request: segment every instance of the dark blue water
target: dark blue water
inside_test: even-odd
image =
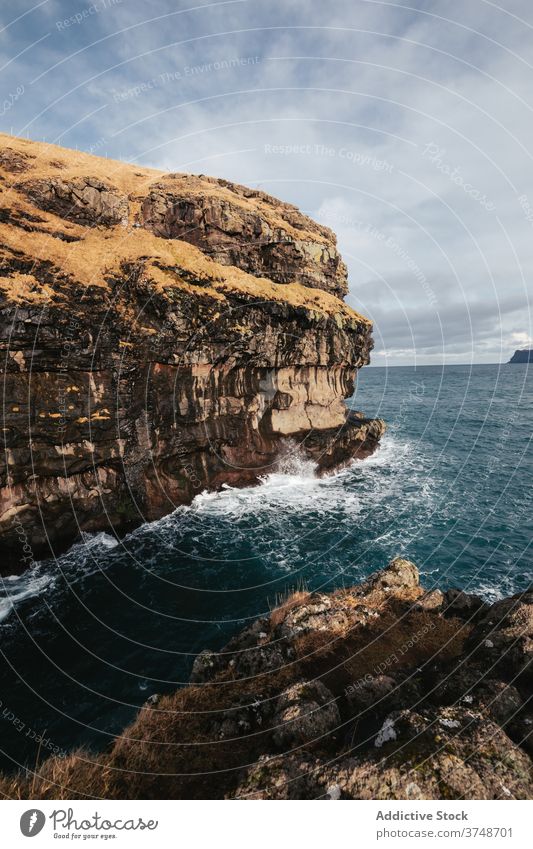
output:
[[[143,526],[120,543],[108,534],[90,536],[55,563],[43,563],[29,575],[4,580],[0,603],[1,670],[0,743],[6,767],[25,761],[32,764],[52,751],[80,744],[103,747],[121,730],[151,693],[171,691],[187,680],[192,659],[203,647],[219,647],[247,621],[267,612],[280,594],[299,586],[328,589],[355,582],[401,553],[417,562],[427,586],[458,586],[492,599],[524,589],[532,579],[532,483],[533,367],[510,365],[368,369],[361,371],[353,407],[387,419],[389,431],[376,455],[333,477],[319,480],[294,450],[278,473],[270,475],[260,487],[199,496],[193,504],[154,524]]]

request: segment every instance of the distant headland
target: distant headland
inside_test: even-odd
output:
[[[516,350],[515,352],[509,361],[509,363],[513,364],[518,363],[528,363],[533,362],[533,350],[529,349],[524,349],[522,350]]]

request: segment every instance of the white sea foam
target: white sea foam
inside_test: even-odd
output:
[[[52,590],[57,581],[58,571],[67,575],[70,583],[85,577],[101,568],[97,556],[99,551],[103,554],[119,544],[116,538],[104,532],[92,533],[83,532],[81,541],[73,545],[68,552],[56,561],[44,561],[32,569],[19,575],[6,576],[0,579],[0,624],[9,618],[14,608],[22,602],[34,597],[38,597]]]
[[[273,512],[281,519],[285,516],[313,512],[324,515],[330,514],[333,510],[338,509],[340,500],[345,511],[350,511],[354,516],[360,509],[360,499],[358,495],[348,492],[343,484],[343,480],[333,475],[321,478],[316,475],[315,465],[311,462],[293,455],[280,462],[276,470],[261,478],[256,486],[243,488],[224,486],[220,492],[204,492],[197,496],[190,508],[185,508],[197,514],[234,520],[255,514],[263,521],[269,522],[269,514]]]
[[[46,588],[50,586],[53,581],[52,575],[48,574],[39,574],[39,569],[17,576],[12,576],[2,579],[0,587],[0,623],[7,619],[17,604],[27,599],[41,595]]]
[[[224,486],[220,492],[201,492],[190,506],[178,508],[174,513],[138,528],[124,539],[125,563],[132,563],[128,556],[138,557],[143,566],[156,569],[161,550],[179,550],[182,543],[189,556],[204,558],[209,550],[216,551],[216,560],[233,559],[235,546],[239,541],[251,549],[252,555],[266,559],[273,570],[293,571],[326,558],[332,571],[344,571],[343,553],[334,551],[336,544],[352,534],[354,527],[366,524],[368,536],[376,523],[374,544],[386,550],[399,547],[412,531],[412,515],[407,527],[395,522],[396,515],[416,501],[416,516],[421,517],[423,503],[429,509],[432,495],[432,486],[419,451],[413,443],[388,433],[377,451],[364,461],[357,461],[335,474],[318,478],[314,464],[289,443],[274,469],[254,486],[243,488]],[[35,571],[4,580],[3,593],[0,586],[0,622],[8,618],[14,606],[28,598],[52,591],[54,597],[65,585],[87,580],[93,574],[121,560],[123,545],[109,533],[87,533],[58,560],[40,563]],[[392,526],[385,529],[383,519],[390,515]]]
[[[91,549],[100,547],[106,549],[116,548],[115,547],[120,544],[116,537],[105,532],[95,532],[97,533],[81,532],[81,542],[76,544],[78,548]]]

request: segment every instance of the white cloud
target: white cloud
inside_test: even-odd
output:
[[[533,348],[533,337],[529,333],[525,332],[513,332],[510,337],[513,343],[519,348]]]

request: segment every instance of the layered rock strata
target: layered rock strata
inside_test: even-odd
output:
[[[251,483],[275,468],[280,454],[297,449],[316,463],[318,472],[330,470],[376,449],[384,423],[348,413],[343,400],[352,394],[357,370],[369,361],[372,324],[336,297],[346,291],[346,269],[338,255],[333,234],[285,204],[259,192],[211,178],[171,175],[3,136],[0,157],[0,323],[3,358],[3,431],[4,463],[0,471],[0,542],[4,572],[20,569],[72,542],[83,531],[120,531],[166,514],[204,489]]]
[[[296,207],[279,201],[260,191],[251,189],[222,180],[178,174],[169,176],[164,180],[155,184],[142,204],[141,224],[159,236],[182,239],[196,246],[220,263],[235,266],[257,276],[266,276],[279,283],[297,282],[310,287],[322,289],[341,297],[347,294],[347,269],[336,249],[335,237],[331,230],[312,221],[300,213]]]

